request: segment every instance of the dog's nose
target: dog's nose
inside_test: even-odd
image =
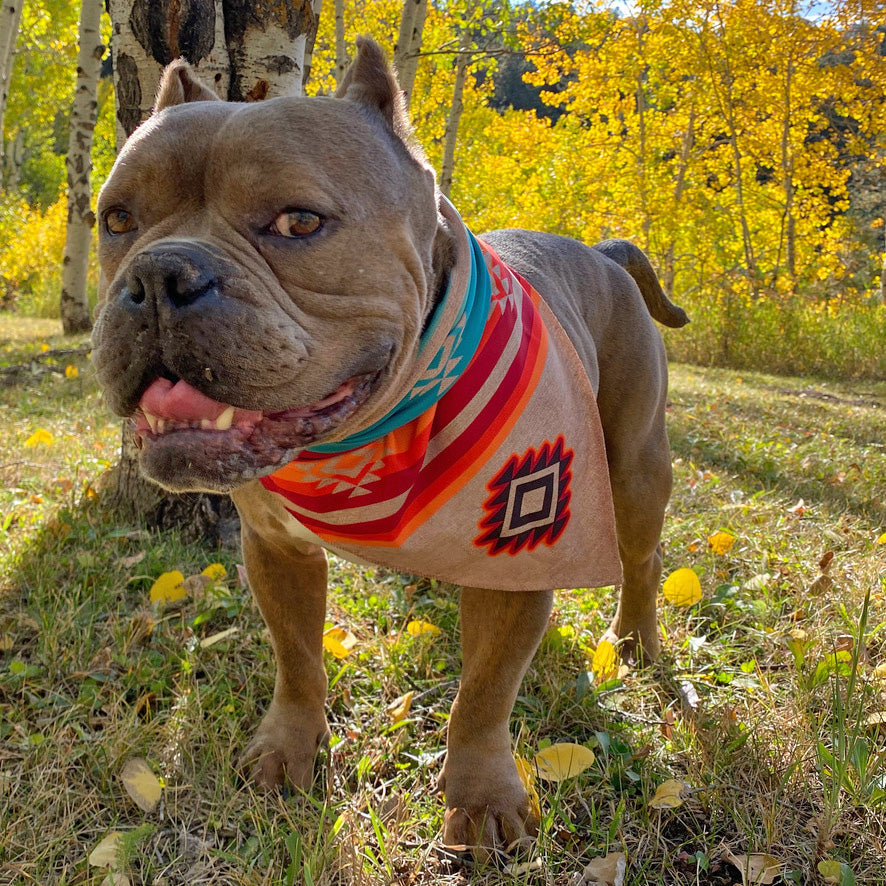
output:
[[[200,250],[187,244],[156,244],[135,257],[126,274],[125,289],[120,295],[134,307],[140,308],[147,303],[158,306],[165,301],[178,309],[189,306],[206,294],[216,288],[218,280],[209,265],[209,257]]]

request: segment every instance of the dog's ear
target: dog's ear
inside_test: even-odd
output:
[[[393,69],[381,47],[372,39],[360,36],[356,41],[357,50],[356,57],[347,70],[335,94],[337,98],[343,98],[364,104],[377,110],[396,133],[407,140],[411,131],[402,92]]]
[[[185,59],[180,58],[167,65],[163,71],[154,105],[154,113],[168,107],[189,102],[201,101],[220,100],[218,96],[198,79],[190,65]]]

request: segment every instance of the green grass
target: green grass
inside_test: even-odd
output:
[[[886,661],[886,544],[876,543],[886,529],[886,384],[851,385],[674,366],[669,420],[675,461],[675,488],[666,531],[666,572],[689,565],[700,575],[705,599],[688,609],[661,602],[665,652],[656,666],[603,684],[588,675],[589,657],[614,607],[612,590],[564,592],[517,702],[512,728],[518,753],[530,759],[544,744],[572,740],[594,748],[597,762],[575,779],[539,786],[543,818],[536,868],[514,873],[460,871],[438,851],[443,802],[433,792],[458,674],[457,592],[391,573],[335,563],[328,622],[351,629],[358,641],[350,657],[328,660],[333,746],[319,759],[315,786],[309,797],[259,796],[237,778],[234,764],[272,693],[273,665],[262,621],[237,576],[238,551],[184,546],[175,536],[109,522],[97,491],[116,451],[119,426],[102,408],[79,340],[60,339],[56,327],[2,322],[0,369],[25,365],[29,371],[0,373],[0,527],[0,884],[100,884],[107,872],[86,862],[91,849],[112,829],[124,832],[123,861],[132,883],[315,884],[577,884],[588,860],[615,850],[628,853],[627,884],[730,884],[741,880],[723,853],[769,853],[782,864],[782,883],[822,884],[819,861],[843,861],[859,883],[883,886],[886,842],[884,732],[863,719],[886,708],[886,679],[874,669]],[[177,608],[157,612],[147,599],[152,582],[165,570],[194,574],[220,561],[228,576]],[[164,783],[161,805],[152,813],[141,812],[125,793],[118,774],[131,756],[143,756]],[[679,808],[656,810],[648,802],[668,777],[690,786]],[[415,692],[407,722],[394,725],[385,707],[407,691]],[[737,539],[727,554],[713,554],[706,539],[720,529]],[[441,636],[409,636],[404,628],[412,618],[435,623]],[[199,641],[231,626],[239,632],[204,649]],[[40,427],[54,442],[24,446]],[[78,378],[65,377],[67,365],[78,365]]]

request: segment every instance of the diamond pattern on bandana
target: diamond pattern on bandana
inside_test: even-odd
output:
[[[547,441],[537,450],[531,447],[521,456],[513,454],[499,473],[486,485],[490,495],[484,503],[485,517],[478,523],[481,533],[474,541],[476,547],[488,546],[488,555],[507,553],[512,556],[525,548],[531,551],[541,543],[551,546],[559,539],[570,519],[569,503],[571,498],[570,482],[573,451],[566,448],[562,434],[552,443]]]

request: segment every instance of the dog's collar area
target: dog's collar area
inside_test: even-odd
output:
[[[443,297],[439,300],[428,321],[420,339],[419,356],[426,357],[426,351],[453,299],[460,299],[460,304],[446,336],[428,362],[428,368],[392,409],[379,420],[363,430],[339,441],[311,446],[307,451],[319,454],[331,454],[345,452],[365,445],[408,423],[434,406],[455,383],[474,357],[480,342],[489,315],[492,289],[489,273],[479,242],[469,230],[465,228],[469,246],[470,268],[469,282],[463,292],[453,291],[451,280]]]

